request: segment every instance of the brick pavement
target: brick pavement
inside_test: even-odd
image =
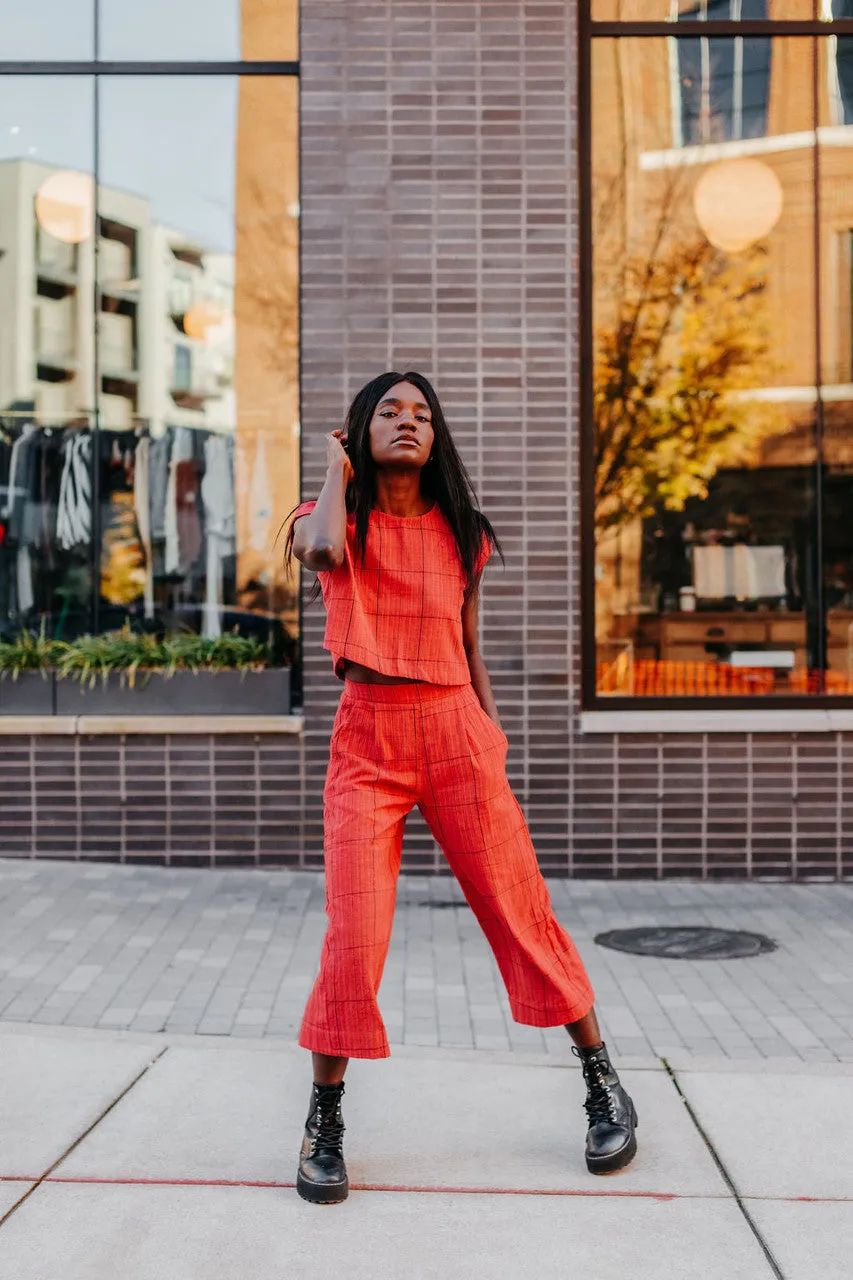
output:
[[[317,963],[325,921],[322,877],[314,872],[179,869],[58,862],[51,864],[0,860],[0,1020],[148,1031],[293,1039]],[[619,1055],[685,1053],[747,1059],[793,1057],[805,1060],[853,1060],[853,885],[776,884],[561,880],[549,882],[557,914],[573,935],[591,971],[607,1040]],[[559,1029],[545,1032],[514,1025],[488,948],[453,879],[404,876],[381,1000],[391,1042],[567,1055],[566,1037]],[[696,963],[625,956],[596,946],[591,938],[602,929],[622,926],[701,923],[766,932],[780,944],[776,953],[747,960]]]

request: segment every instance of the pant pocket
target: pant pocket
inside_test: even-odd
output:
[[[483,707],[481,703],[477,700],[476,708],[479,713],[480,722],[484,722],[485,726],[498,740],[504,746],[508,745],[508,738],[502,729],[489,715]]]

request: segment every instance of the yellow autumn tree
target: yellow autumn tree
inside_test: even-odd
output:
[[[766,252],[758,247],[730,258],[702,239],[673,235],[664,218],[648,251],[622,260],[609,273],[605,254],[597,254],[594,354],[595,499],[598,530],[618,527],[661,508],[681,510],[689,498],[706,496],[708,483],[721,466],[745,465],[758,440],[772,430],[777,412],[747,394],[771,381],[770,334],[766,288]]]

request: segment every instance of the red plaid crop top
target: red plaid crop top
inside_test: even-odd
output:
[[[348,514],[344,562],[335,571],[318,571],[327,617],[323,647],[331,652],[336,676],[343,680],[345,658],[387,675],[450,686],[470,683],[470,673],[464,647],[461,615],[466,580],[454,534],[437,503],[420,517],[399,517],[371,510],[364,564],[360,562],[355,544],[355,514]],[[491,545],[486,535],[474,569],[479,573],[491,555]],[[293,521],[313,511],[316,502],[302,503],[294,514]]]

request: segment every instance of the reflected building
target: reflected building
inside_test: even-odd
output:
[[[102,185],[99,190],[97,268],[99,308],[96,373],[95,314],[95,240],[91,230],[76,243],[51,233],[51,226],[61,234],[60,218],[78,216],[94,225],[90,174],[52,169],[26,161],[0,161],[0,200],[6,209],[17,209],[17,218],[3,216],[4,258],[0,260],[0,329],[3,333],[0,398],[6,418],[15,418],[14,403],[28,406],[17,412],[32,417],[37,425],[56,429],[94,420],[96,378],[100,378],[99,413],[103,430],[140,430],[159,438],[170,425],[233,433],[235,424],[234,363],[234,254],[208,252],[181,232],[153,221],[149,201]],[[40,220],[40,195],[56,177],[67,182],[70,194],[48,197]]]
[[[233,627],[272,640],[277,653],[292,652],[298,637],[297,585],[285,575],[276,534],[299,497],[298,194],[296,87],[287,77],[153,80],[104,76],[101,89],[100,181],[96,192],[90,170],[23,158],[16,149],[72,156],[86,151],[85,135],[70,137],[58,115],[66,85],[59,79],[45,81],[42,96],[56,106],[53,114],[34,102],[35,126],[10,129],[9,158],[0,160],[0,414],[3,424],[0,507],[9,513],[0,554],[0,630],[9,637],[34,626],[58,637],[121,628],[200,629],[210,636]],[[73,467],[84,463],[91,472],[72,515],[76,535],[63,534]],[[111,565],[117,556],[137,566],[117,592]],[[27,120],[28,84],[12,107]],[[75,83],[75,93],[85,107],[86,82]]]
[[[853,385],[850,317],[853,133],[853,68],[846,39],[678,36],[678,24],[701,16],[695,4],[654,14],[672,19],[672,36],[594,41],[592,67],[592,212],[596,433],[596,601],[597,689],[602,696],[845,693],[853,686],[853,551],[844,514],[853,502]],[[807,6],[786,5],[785,17],[808,17]]]

